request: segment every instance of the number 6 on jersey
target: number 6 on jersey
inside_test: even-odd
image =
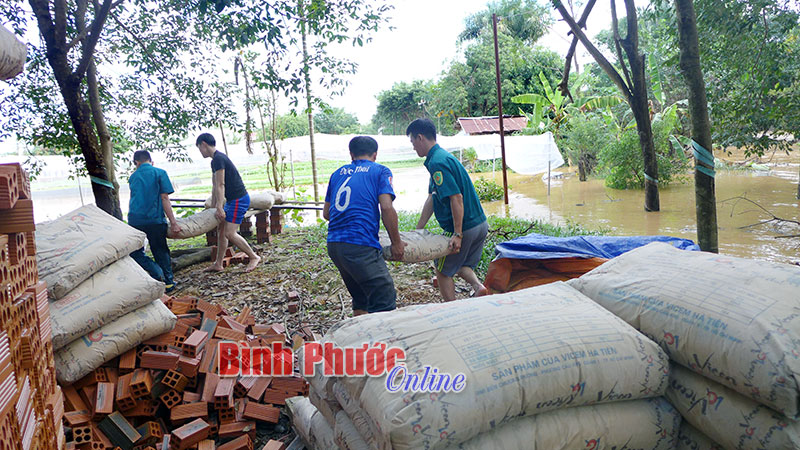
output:
[[[352,189],[347,185],[352,176],[347,178],[338,190],[335,197],[335,201],[334,205],[338,211],[342,212],[349,206]],[[344,197],[344,199],[341,198]]]

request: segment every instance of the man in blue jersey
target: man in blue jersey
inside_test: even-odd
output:
[[[128,221],[129,225],[145,233],[151,249],[155,262],[146,255],[143,248],[134,251],[130,256],[155,279],[164,281],[167,293],[175,289],[171,264],[170,251],[167,244],[168,218],[170,227],[174,233],[180,232],[180,227],[177,223],[170,203],[169,196],[174,190],[165,170],[153,166],[149,151],[141,150],[135,152],[133,158],[136,169],[129,179],[129,183],[131,196],[129,204]]]
[[[328,254],[338,269],[351,296],[354,316],[395,309],[396,295],[394,284],[383,258],[378,236],[380,218],[390,236],[392,258],[398,260],[403,258],[405,243],[400,239],[397,214],[392,204],[395,197],[392,185],[392,173],[387,167],[376,163],[378,144],[372,137],[358,136],[350,140],[349,147],[352,163],[339,168],[331,175],[325,200],[323,215],[329,221],[327,243]]]
[[[451,254],[436,261],[436,275],[440,291],[445,301],[455,300],[455,286],[453,277],[457,274],[471,285],[475,296],[485,295],[487,291],[474,272],[481,258],[484,244],[488,231],[487,220],[470,177],[458,159],[438,145],[436,141],[436,127],[430,119],[416,119],[408,127],[406,132],[418,156],[426,158],[424,164],[431,176],[429,183],[429,195],[424,205],[416,229],[423,229],[433,213],[441,228],[451,236],[450,243]]]

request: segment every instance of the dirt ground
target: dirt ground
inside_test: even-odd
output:
[[[174,275],[178,284],[177,295],[194,295],[222,305],[232,313],[237,312],[245,305],[251,305],[257,323],[283,323],[290,335],[306,324],[321,335],[340,320],[352,316],[351,298],[338,272],[326,253],[324,233],[315,230],[292,228],[279,235],[273,235],[273,243],[259,245],[250,242],[254,249],[263,259],[260,265],[253,273],[244,273],[244,265],[232,266],[222,273],[206,273],[202,271],[210,262],[198,264],[184,269]],[[415,304],[440,302],[441,298],[437,288],[432,285],[433,269],[430,263],[405,264],[397,263],[388,263],[398,294],[397,307]],[[301,305],[296,313],[288,313],[287,295],[290,290],[300,292]],[[457,279],[457,297],[462,298],[470,295],[469,285]]]

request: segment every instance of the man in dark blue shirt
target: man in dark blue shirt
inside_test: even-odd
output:
[[[325,200],[323,215],[329,221],[327,243],[328,253],[340,273],[353,301],[352,306],[354,315],[395,310],[396,293],[393,281],[384,262],[378,236],[380,218],[391,238],[391,250],[393,259],[402,259],[405,245],[401,240],[398,228],[398,216],[392,204],[395,197],[392,185],[392,173],[387,167],[376,163],[378,144],[374,139],[366,136],[357,136],[350,141],[349,146],[352,163],[339,168],[331,175]]]
[[[212,158],[211,164],[212,174],[212,204],[216,211],[216,216],[220,223],[217,234],[217,257],[215,262],[203,271],[210,272],[223,272],[223,259],[229,243],[234,245],[247,254],[249,260],[244,272],[250,272],[255,269],[261,260],[255,253],[244,238],[237,233],[237,228],[242,222],[250,204],[250,197],[236,168],[226,155],[216,150],[215,146],[216,142],[214,136],[208,133],[203,133],[196,139],[196,145],[204,158]]]
[[[171,264],[170,252],[166,241],[168,228],[167,219],[174,234],[180,232],[180,227],[177,223],[170,203],[169,196],[174,190],[165,170],[153,166],[149,152],[142,150],[135,152],[133,160],[137,170],[129,177],[129,183],[131,195],[129,204],[128,223],[133,227],[145,232],[155,261],[146,256],[142,248],[131,253],[131,257],[150,274],[150,276],[165,283],[167,293],[175,289]]]

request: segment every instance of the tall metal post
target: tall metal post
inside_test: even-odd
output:
[[[496,14],[492,14],[493,26],[494,45],[495,57],[496,80],[498,104],[499,122],[499,127],[501,146],[502,167],[504,198],[504,204],[508,205],[509,202],[508,197],[507,170],[504,138],[504,129],[503,116],[502,101],[499,58],[499,50],[497,32],[497,18]]]

